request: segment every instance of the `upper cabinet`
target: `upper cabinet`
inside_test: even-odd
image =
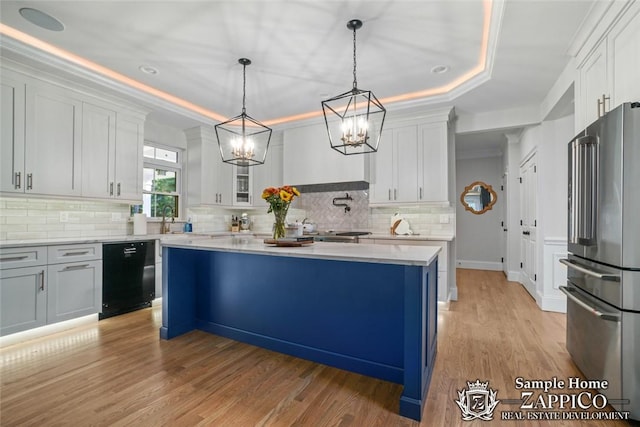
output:
[[[586,127],[600,116],[625,102],[632,102],[640,100],[640,84],[638,84],[638,70],[640,66],[640,3],[636,2],[620,3],[614,4],[599,24],[605,28],[603,32],[593,31],[594,36],[587,41],[577,56],[578,69],[576,91],[576,127],[578,131]]]
[[[34,195],[49,195],[71,197],[116,198],[129,202],[139,202],[142,198],[142,148],[145,116],[143,112],[118,105],[112,105],[83,93],[28,75],[2,68],[2,127],[0,144],[2,156],[1,191]]]
[[[186,130],[187,144],[187,197],[189,206],[210,205],[233,206],[233,166],[223,162],[214,130],[210,127],[201,126]]]
[[[0,191],[24,193],[24,169],[25,139],[24,130],[25,116],[25,98],[26,84],[22,80],[12,77],[12,73],[3,70],[0,89]]]
[[[253,174],[253,206],[266,209],[268,204],[261,198],[263,190],[268,187],[279,187],[284,185],[283,178],[283,156],[282,133],[273,133],[264,165],[254,166],[250,169]]]
[[[428,203],[449,203],[451,159],[448,155],[450,144],[449,120],[453,110],[449,109],[432,111],[427,116],[402,123],[390,123],[383,133],[378,152],[371,155],[371,178],[370,204]]]
[[[368,156],[376,156],[376,153],[360,155],[343,155],[331,148],[325,123],[310,125],[284,130],[283,141],[284,150],[283,167],[283,179],[286,184],[297,185],[355,181],[369,181]]]

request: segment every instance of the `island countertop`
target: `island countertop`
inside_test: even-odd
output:
[[[299,247],[278,247],[274,245],[265,244],[264,239],[248,236],[213,239],[187,239],[162,242],[162,246],[167,247],[253,254],[305,258],[360,262],[417,266],[428,266],[435,260],[440,250],[439,247],[408,246],[400,244],[394,245],[358,244],[323,242],[317,242]]]

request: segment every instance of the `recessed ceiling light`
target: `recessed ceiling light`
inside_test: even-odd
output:
[[[442,65],[437,65],[439,66],[434,66],[431,70],[432,73],[437,74],[441,74],[445,73],[449,70],[448,66]]]
[[[159,70],[156,68],[151,66],[145,65],[141,65],[140,67],[139,65],[139,70],[146,74],[155,75],[159,74]]]
[[[59,20],[46,13],[41,11],[37,9],[29,8],[20,8],[19,12],[23,18],[24,18],[35,25],[47,30],[54,31],[63,31],[65,27]]]

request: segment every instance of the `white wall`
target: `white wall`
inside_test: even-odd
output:
[[[502,254],[502,228],[500,224],[504,200],[500,188],[503,171],[503,160],[501,156],[495,157],[464,159],[457,159],[456,164],[456,180],[457,186],[456,213],[457,267],[496,270],[502,270],[501,258]],[[465,187],[476,181],[481,181],[492,186],[497,195],[497,202],[492,209],[480,215],[474,214],[464,209],[459,199]]]

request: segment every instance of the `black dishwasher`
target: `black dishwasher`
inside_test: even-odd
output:
[[[108,243],[103,244],[103,275],[102,308],[99,320],[151,306],[151,302],[155,297],[155,240],[149,241],[139,241]]]

